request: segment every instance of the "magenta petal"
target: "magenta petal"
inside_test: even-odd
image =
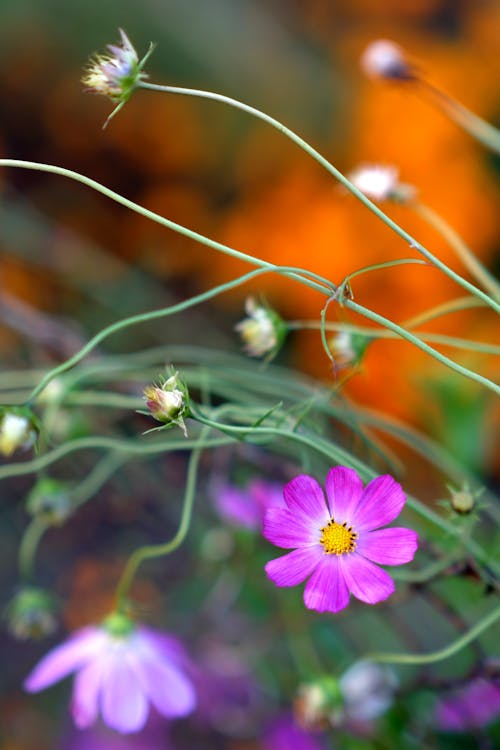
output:
[[[78,631],[68,640],[49,652],[38,664],[24,682],[24,688],[29,692],[37,692],[58,681],[80,668],[102,649],[107,639],[105,632],[99,628],[89,626]]]
[[[294,514],[298,513],[320,528],[331,519],[330,518],[323,491],[319,484],[313,477],[306,475],[299,475],[289,482],[284,488],[284,498],[288,507]]]
[[[226,519],[230,523],[252,530],[256,530],[260,528],[262,520],[262,510],[249,492],[245,492],[231,486],[226,486],[219,489],[215,496],[215,505],[221,517]]]
[[[355,552],[350,555],[343,555],[341,559],[341,565],[346,584],[350,592],[357,598],[369,604],[374,604],[387,598],[394,592],[395,588],[394,582],[387,572]]]
[[[416,532],[410,529],[395,527],[382,529],[366,532],[360,536],[356,546],[356,552],[373,562],[384,565],[397,565],[410,562],[413,558],[418,545],[418,536]]]
[[[270,561],[266,564],[265,569],[267,575],[277,586],[284,587],[294,586],[304,581],[307,577],[321,561],[323,554],[322,549],[320,545],[313,547],[308,547],[295,550],[283,556]]]
[[[363,482],[357,473],[352,469],[342,466],[338,466],[331,469],[328,474],[326,479],[325,486],[332,517],[340,524],[347,520],[351,524],[354,511],[362,495],[363,489]]]
[[[102,679],[102,716],[105,723],[112,728],[123,733],[139,731],[145,725],[149,711],[148,701],[142,687],[130,666],[126,650],[121,649],[110,655],[106,670]]]
[[[133,669],[142,688],[156,708],[161,714],[168,718],[184,716],[190,713],[196,705],[196,697],[192,683],[183,675],[181,671],[165,662],[160,655],[142,649],[134,660]]]
[[[97,719],[99,707],[99,701],[103,670],[106,660],[99,659],[95,659],[77,673],[74,683],[71,710],[76,726],[82,730],[94,724]]]
[[[322,612],[328,611],[333,612],[337,612],[345,608],[349,602],[349,593],[339,562],[338,556],[334,555],[324,555],[316,569],[307,583],[304,593],[304,602],[307,608]]]
[[[320,527],[304,517],[301,513],[294,514],[289,509],[271,508],[266,512],[263,529],[263,534],[266,539],[279,547],[287,549],[307,546],[319,542],[320,532]]]
[[[351,522],[357,532],[362,531],[368,531],[386,525],[392,521],[400,514],[406,499],[401,486],[389,475],[383,475],[372,480],[365,488],[360,501],[355,511]]]

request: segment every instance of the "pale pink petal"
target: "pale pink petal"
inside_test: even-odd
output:
[[[356,532],[367,531],[386,525],[392,521],[400,514],[406,499],[401,486],[389,475],[382,475],[371,481],[366,487],[359,503],[354,512],[351,522]]]
[[[71,710],[76,726],[82,730],[94,724],[98,717],[100,693],[103,671],[106,667],[106,657],[96,659],[80,670],[75,677],[73,688],[73,694],[71,706]]]
[[[136,652],[132,653],[130,662],[136,678],[142,689],[159,712],[166,717],[170,718],[184,716],[192,712],[196,705],[196,695],[191,681],[177,668],[167,662],[161,654],[156,652],[143,642]]]
[[[102,702],[102,716],[105,723],[112,728],[123,733],[137,732],[145,725],[149,711],[148,701],[144,691],[129,663],[127,649],[117,649],[108,663],[108,668],[102,678],[101,698]]]
[[[394,582],[387,572],[355,552],[349,555],[342,555],[340,563],[344,578],[348,588],[351,593],[360,600],[370,604],[374,604],[387,598],[394,592],[395,588]]]
[[[307,577],[321,561],[324,554],[321,545],[314,546],[295,550],[279,558],[272,560],[266,564],[265,569],[267,576],[278,586],[283,587],[294,586],[304,581]]]
[[[89,626],[78,631],[68,640],[49,652],[38,664],[26,679],[23,687],[29,692],[37,692],[56,682],[82,667],[105,647],[107,636],[103,630],[94,626]]]
[[[189,664],[189,659],[186,650],[180,640],[168,634],[143,625],[136,626],[136,632],[139,637],[146,640],[150,645],[150,647],[159,653],[160,657],[175,664],[184,666]]]
[[[217,510],[222,518],[226,519],[231,524],[253,530],[259,529],[262,523],[262,519],[263,511],[250,492],[241,490],[230,485],[226,485],[218,489],[215,494],[214,501]]]
[[[418,536],[416,532],[409,529],[397,527],[382,529],[362,533],[356,545],[356,552],[373,562],[384,565],[398,565],[410,562],[413,558],[418,545]]]
[[[304,602],[307,608],[322,612],[328,611],[333,612],[337,612],[345,608],[349,602],[349,594],[339,562],[339,556],[333,555],[324,555],[322,559],[306,585],[304,593]]]
[[[325,484],[326,491],[332,516],[336,522],[341,523],[348,521],[350,526],[352,522],[354,511],[362,495],[363,489],[363,482],[357,473],[352,469],[342,466],[338,466],[331,469],[327,476]]]
[[[318,527],[324,526],[330,519],[330,517],[322,488],[314,478],[308,475],[299,475],[285,485],[283,492],[285,501],[291,512],[295,515],[299,514]]]
[[[266,539],[279,547],[288,549],[309,546],[318,542],[321,535],[320,527],[312,521],[304,517],[302,513],[294,513],[288,509],[272,508],[266,512],[263,529],[263,534]]]

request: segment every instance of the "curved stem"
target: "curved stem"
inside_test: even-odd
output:
[[[422,324],[451,313],[458,312],[475,307],[480,307],[485,306],[483,302],[475,297],[465,296],[448,301],[427,310],[406,320],[402,325],[408,329],[414,328]]]
[[[191,520],[195,494],[199,463],[202,451],[205,447],[204,440],[210,430],[204,429],[201,434],[197,446],[193,449],[189,461],[181,519],[177,531],[172,539],[163,544],[147,545],[139,548],[130,556],[118,585],[116,593],[117,609],[122,611],[125,606],[127,596],[138,568],[145,560],[165,556],[176,550],[184,540],[188,532]]]
[[[485,377],[460,365],[439,352],[411,333],[402,328],[390,320],[360,305],[349,299],[344,299],[343,303],[345,307],[357,312],[379,324],[396,332],[402,337],[436,359],[449,368],[481,384],[496,393],[500,395],[500,387],[492,381]]]
[[[482,291],[456,273],[435,256],[375,205],[360,191],[332,164],[315,149],[293,131],[274,118],[257,109],[230,97],[216,93],[202,90],[170,86],[165,86],[142,81],[138,84],[138,88],[167,93],[191,96],[208,99],[221,102],[252,115],[265,122],[286,136],[322,166],[384,223],[406,242],[457,283],[474,295],[482,299],[499,313],[500,306]]]
[[[22,537],[19,548],[19,563],[18,561],[20,575],[25,581],[29,581],[33,575],[34,560],[39,543],[48,526],[46,522],[36,517],[31,520]]]
[[[27,403],[33,402],[37,395],[42,392],[49,382],[62,373],[70,369],[79,362],[102,341],[111,335],[125,328],[175,314],[208,300],[258,277],[264,273],[275,272],[281,273],[283,268],[287,269],[283,274],[291,275],[287,267],[273,266],[272,268],[267,266],[250,272],[189,299],[162,309],[134,315],[120,320],[104,328],[95,335],[77,352],[71,357],[47,373],[34,388]],[[324,291],[323,286],[320,291]]]
[[[446,647],[434,652],[422,654],[375,653],[365,656],[367,660],[385,663],[414,665],[429,664],[435,663],[449,658],[457,653],[477,638],[500,618],[500,605],[486,615],[474,626],[466,633],[454,641]]]
[[[408,203],[409,208],[413,209],[416,214],[422,218],[438,232],[455,252],[464,265],[488,293],[496,300],[500,301],[500,286],[495,278],[481,263],[455,230],[438,213],[428,206],[417,201]]]

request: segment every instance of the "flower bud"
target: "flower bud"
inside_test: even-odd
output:
[[[348,178],[356,188],[368,198],[379,203],[388,200],[396,203],[403,204],[408,203],[414,199],[416,195],[416,189],[411,185],[399,182],[399,173],[397,168],[392,166],[372,165],[367,164],[360,166],[349,174]]]
[[[144,396],[150,415],[158,421],[163,422],[166,427],[180,426],[187,438],[187,432],[184,421],[184,417],[189,416],[189,396],[186,385],[179,379],[178,372],[173,372],[168,379],[161,383],[149,386],[144,389]]]
[[[294,703],[294,714],[299,725],[308,730],[324,729],[329,725],[336,725],[340,723],[342,708],[342,697],[338,681],[333,677],[324,675],[312,682],[301,685]]]
[[[360,363],[368,346],[371,342],[370,338],[362,334],[353,333],[349,331],[339,331],[329,342],[329,347],[338,368],[341,369],[352,367]]]
[[[274,356],[282,344],[287,332],[287,327],[279,315],[267,305],[257,303],[254,298],[250,297],[246,299],[245,308],[248,317],[236,325],[235,329],[239,332],[244,343],[244,349],[250,357],[260,357],[267,354]]]
[[[347,720],[357,722],[370,722],[385,712],[391,706],[398,683],[396,675],[389,667],[365,660],[361,660],[353,664],[339,679],[339,684],[343,700],[345,716]]]
[[[472,512],[476,505],[476,501],[482,490],[474,492],[470,489],[467,483],[464,483],[463,487],[459,490],[452,488],[454,487],[448,486],[451,496],[449,501],[454,511],[459,514],[466,515]]]
[[[407,59],[404,50],[397,44],[389,40],[380,39],[372,42],[366,47],[361,56],[360,63],[362,69],[370,78],[379,78],[402,81],[411,81],[416,79],[416,72]]]
[[[33,446],[36,440],[38,433],[38,426],[36,418],[27,408],[21,407],[0,407],[0,453],[7,457],[11,455],[17,450],[27,450]]]
[[[142,69],[153,48],[151,47],[143,59],[139,61],[137,53],[124,31],[120,29],[121,41],[119,45],[106,45],[111,54],[96,55],[91,59],[82,81],[89,92],[105,95],[115,102],[124,103],[128,100],[140,81],[147,77]]]
[[[26,503],[26,509],[32,515],[42,520],[49,525],[54,526],[61,526],[71,514],[72,510],[72,504],[68,484],[48,477],[44,477],[39,480],[29,493]]]
[[[6,616],[9,632],[19,640],[37,639],[51,635],[56,630],[57,624],[54,600],[52,595],[42,589],[33,587],[28,587],[23,589],[11,600],[6,609]]]

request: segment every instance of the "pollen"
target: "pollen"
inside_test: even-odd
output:
[[[353,530],[352,526],[347,526],[347,521],[340,524],[335,522],[333,518],[321,529],[322,534],[320,540],[326,554],[333,554],[340,555],[346,553],[350,553],[354,551],[356,546],[356,540],[358,536]]]

